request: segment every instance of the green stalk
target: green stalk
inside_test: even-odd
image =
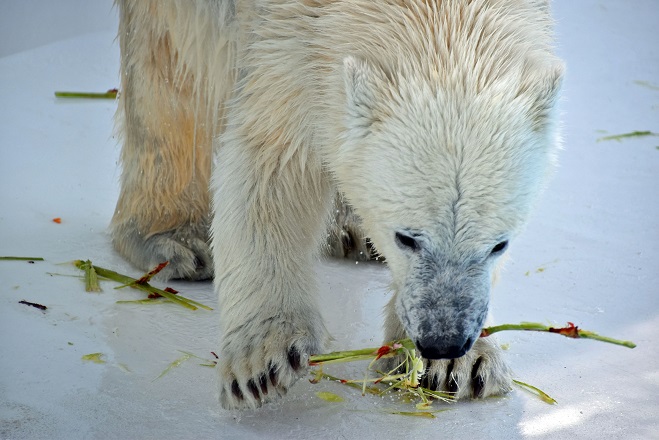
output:
[[[484,328],[481,333],[481,337],[486,337],[494,333],[511,330],[536,331],[554,333],[562,335],[566,337],[577,339],[582,338],[587,339],[591,339],[622,346],[629,348],[635,348],[636,344],[630,341],[620,340],[600,335],[594,332],[580,329],[569,322],[567,327],[557,328],[538,323],[526,322],[518,324],[506,324]]]
[[[579,330],[579,336],[580,338],[596,340],[603,342],[624,346],[628,348],[635,348],[636,344],[631,341],[627,341],[615,339],[597,334],[593,332],[585,330]]]
[[[153,299],[131,300],[122,300],[116,301],[116,304],[132,304],[147,305],[151,305],[161,303],[171,303],[172,301],[162,298],[164,299]]]
[[[40,257],[27,257],[7,256],[0,256],[0,261],[44,261],[44,258]]]
[[[375,347],[355,350],[339,351],[323,354],[311,355],[308,362],[312,365],[321,364],[335,363],[350,362],[362,360],[373,360],[374,357],[378,355],[383,346]],[[415,344],[409,339],[397,341],[385,345],[392,347],[392,350],[388,353],[379,357],[392,357],[398,354],[402,348],[413,349]],[[394,344],[399,344],[403,347],[397,349],[393,349]]]
[[[343,384],[352,388],[362,391],[364,390],[363,386],[353,382],[344,380],[331,375],[324,373],[320,373],[320,379],[325,379]],[[371,394],[380,395],[380,390],[374,387],[365,387],[365,391]]]
[[[544,402],[550,404],[556,404],[557,401],[540,389],[534,386],[518,380],[513,379],[513,383],[522,389],[536,395]]]
[[[626,133],[601,137],[597,139],[597,142],[614,140],[621,141],[628,138],[639,137],[655,136],[659,136],[659,133],[655,133],[650,131],[635,131]]]
[[[80,92],[58,91],[55,92],[55,97],[60,98],[73,98],[96,99],[116,99],[118,93],[116,89],[106,91],[105,93],[85,92]]]
[[[362,350],[355,350],[353,355],[351,351],[334,352],[323,355],[313,355],[309,357],[309,365],[315,365],[324,364],[322,365],[341,363],[361,361],[369,360],[370,362],[376,356],[377,348],[375,351],[368,349]]]
[[[481,333],[481,337],[486,337],[494,333],[502,331],[518,330],[529,331],[538,331],[547,332],[549,331],[549,327],[543,324],[527,322],[524,322],[519,324],[505,324],[494,326],[484,328]]]
[[[162,371],[160,375],[152,380],[152,382],[153,382],[159,379],[169,372],[174,368],[178,367],[183,363],[190,359],[193,355],[186,353],[185,354],[169,364],[167,368],[163,371]]]

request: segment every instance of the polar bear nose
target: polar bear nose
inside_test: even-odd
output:
[[[456,343],[453,341],[445,341],[449,343],[441,343],[441,341],[426,339],[421,339],[416,341],[416,346],[420,352],[422,357],[428,359],[452,359],[461,357],[470,349],[474,342],[472,338],[467,338],[466,341],[460,341]]]

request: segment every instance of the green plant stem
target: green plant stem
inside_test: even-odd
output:
[[[598,340],[599,341],[627,347],[630,348],[635,348],[636,344],[630,341],[620,340],[600,335],[591,331],[579,329],[575,326],[569,326],[562,328],[557,328],[538,323],[526,322],[518,324],[506,324],[484,328],[481,333],[481,337],[486,337],[492,334],[502,331],[516,330],[546,332],[560,334],[567,337],[578,339],[578,338]]]
[[[620,340],[600,335],[590,331],[584,330],[579,330],[579,338],[590,339],[622,346],[629,348],[635,348],[636,344],[631,341]]]
[[[312,355],[309,359],[310,365],[348,362],[363,360],[372,360],[378,353],[381,347],[372,347],[356,350],[338,351],[325,354]],[[409,339],[404,339],[406,340],[396,341],[386,345],[393,347],[396,344],[400,344],[403,348],[414,349],[414,343]],[[380,357],[392,357],[396,355],[400,349],[394,349],[389,353]]]
[[[27,257],[7,256],[0,256],[0,261],[44,261],[44,258],[40,257]]]
[[[357,350],[353,350],[333,352],[325,354],[313,355],[309,357],[309,363],[313,365],[320,364],[325,364],[349,362],[364,360],[372,360],[377,354],[377,347],[375,348],[369,348]]]
[[[58,91],[55,92],[55,96],[58,98],[73,98],[96,99],[117,99],[117,91],[113,90],[110,90],[104,93],[88,92],[80,92]]]
[[[556,404],[557,401],[540,389],[534,386],[524,382],[515,379],[513,379],[513,383],[522,389],[531,393],[537,396],[544,402],[550,404]]]
[[[633,131],[633,132],[607,136],[601,137],[597,139],[597,142],[614,140],[618,141],[622,141],[624,139],[636,137],[659,136],[659,133],[655,133],[650,131]]]

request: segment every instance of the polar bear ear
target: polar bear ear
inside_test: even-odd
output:
[[[548,124],[552,124],[552,114],[560,93],[565,69],[563,62],[559,61],[554,61],[549,68],[545,67],[541,73],[533,79],[533,85],[521,86],[533,92],[535,98],[531,105],[530,114],[533,123],[533,127],[536,131],[540,131],[546,128]]]
[[[383,74],[363,60],[348,55],[344,60],[344,78],[346,98],[346,109],[350,118],[349,124],[349,128],[358,128],[367,129],[375,120],[375,109],[377,105],[377,90],[382,86]]]

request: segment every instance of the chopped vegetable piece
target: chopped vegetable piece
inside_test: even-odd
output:
[[[88,92],[79,92],[57,91],[54,93],[57,98],[75,98],[98,99],[116,99],[118,95],[118,89],[114,88],[115,89],[109,89],[106,93]]]
[[[330,402],[337,403],[345,401],[342,397],[336,394],[330,392],[320,391],[315,393],[317,394],[316,395],[323,400]]]
[[[47,310],[47,307],[43,305],[36,303],[29,302],[24,300],[22,300],[18,302],[20,303],[18,304],[23,304],[29,306],[34,307],[41,310]]]
[[[6,256],[2,256],[1,258],[0,256],[0,261],[26,261],[30,262],[39,261],[43,261],[45,260],[41,257],[26,257]]]
[[[169,372],[174,368],[178,367],[183,363],[193,357],[193,355],[189,353],[185,353],[185,354],[171,363],[169,365],[160,375],[152,380],[152,382],[159,379]]]
[[[634,132],[620,134],[616,135],[605,136],[597,139],[597,142],[614,140],[618,141],[622,141],[623,139],[637,137],[659,136],[659,133],[655,133],[650,131],[632,131]]]
[[[90,353],[92,354],[83,355],[81,359],[84,361],[92,362],[95,363],[102,364],[106,363],[106,361],[102,359],[103,353]]]
[[[555,404],[558,402],[546,393],[538,388],[529,384],[513,379],[513,383],[517,385],[521,388],[537,396],[544,402],[550,404]]]
[[[108,269],[93,265],[91,265],[99,276],[114,281],[118,282],[130,287],[144,291],[150,294],[156,293],[164,297],[181,306],[194,310],[201,308],[208,310],[212,310],[212,308],[180,295],[176,295],[166,290],[159,289],[147,283],[141,284],[137,283],[135,279]],[[80,269],[84,270],[86,262],[81,260],[77,260],[72,263]]]

